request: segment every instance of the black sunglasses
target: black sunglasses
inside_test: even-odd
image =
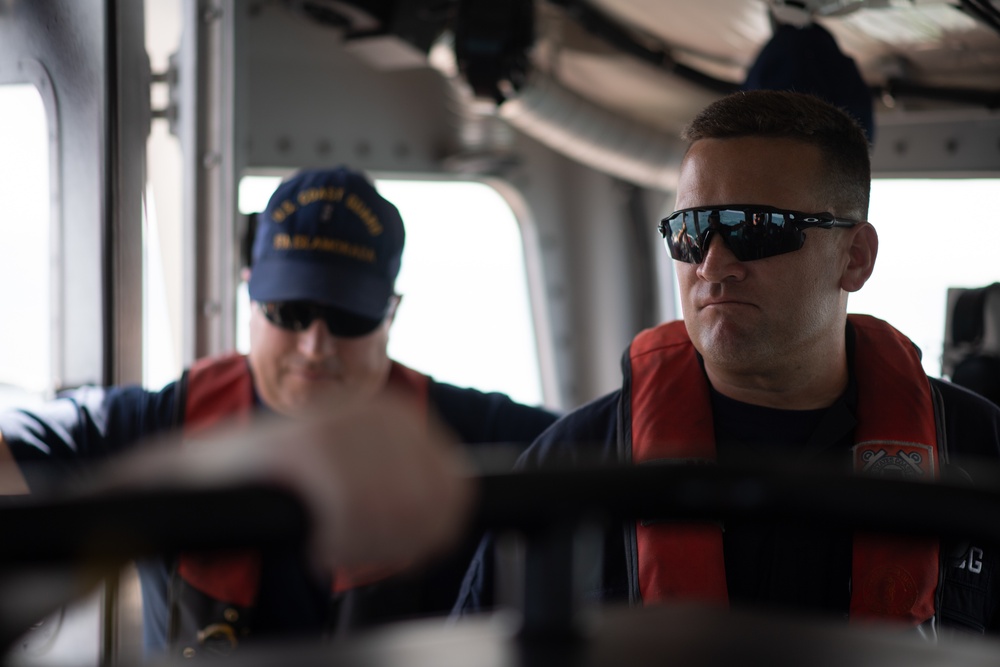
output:
[[[330,334],[337,337],[351,338],[363,336],[372,332],[380,325],[383,319],[373,319],[360,316],[342,309],[306,301],[286,301],[282,302],[256,302],[267,320],[279,327],[291,331],[299,332],[308,328],[317,317],[325,323]]]
[[[833,217],[830,213],[805,213],[766,206],[748,205],[727,205],[715,207],[696,207],[675,211],[662,220],[658,228],[673,260],[697,264],[703,261],[713,234],[717,233],[739,261],[752,261],[795,251],[802,248],[806,237],[804,230],[810,228],[852,227],[861,221]]]

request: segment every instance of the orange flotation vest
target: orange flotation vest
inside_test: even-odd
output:
[[[233,423],[248,422],[255,409],[253,382],[246,357],[238,353],[219,357],[197,360],[187,372],[183,430],[186,439],[225,422]],[[178,559],[178,574],[188,584],[212,598],[245,607],[254,606],[258,593],[261,568],[260,553],[249,550],[225,553],[183,554]],[[427,413],[429,377],[392,361],[388,382],[388,386],[413,397],[422,413]],[[379,566],[335,570],[333,578],[333,592],[337,593],[377,581],[398,573],[398,569],[389,569]]]
[[[870,316],[850,315],[848,319],[855,332],[854,371],[858,393],[857,424],[853,448],[854,470],[859,473],[876,472],[880,466],[902,464],[914,478],[933,480],[939,475],[937,428],[929,381],[921,366],[918,352],[911,341],[887,324]],[[677,320],[642,332],[636,337],[629,349],[630,376],[623,397],[631,409],[631,433],[624,433],[624,447],[635,463],[669,460],[715,462],[716,454],[709,386],[683,322]],[[870,618],[893,620],[916,626],[934,617],[935,594],[939,578],[939,544],[937,540],[901,538],[855,533],[853,543],[850,620]],[[661,523],[645,525],[640,521],[635,523],[638,588],[643,604],[669,600],[706,600],[728,605],[722,531],[716,524]]]

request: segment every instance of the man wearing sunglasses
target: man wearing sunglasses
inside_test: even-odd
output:
[[[351,434],[352,414],[388,400],[401,401],[423,418],[415,440],[423,438],[440,421],[458,441],[469,444],[503,443],[522,449],[556,418],[548,411],[515,403],[507,397],[444,384],[388,358],[386,349],[390,327],[399,299],[394,290],[404,244],[404,227],[397,209],[380,195],[364,174],[342,168],[302,171],[278,187],[258,221],[250,271],[250,350],[247,356],[236,354],[196,361],[181,379],[153,393],[138,387],[86,388],[33,411],[19,411],[0,417],[2,440],[32,483],[28,462],[44,460],[47,469],[80,467],[83,460],[106,458],[152,436],[182,428],[187,448],[198,448],[199,436],[212,426],[261,414],[297,419],[319,411],[328,419],[340,419]],[[377,567],[370,563],[317,574],[299,554],[215,556],[189,555],[139,565],[143,583],[145,644],[153,651],[171,646],[187,655],[227,651],[248,640],[287,637],[317,637],[389,620],[449,611],[474,544],[420,572],[400,565]],[[357,497],[339,498],[338,506],[367,505]],[[370,465],[386,467],[388,480],[395,461],[374,459]],[[323,486],[319,473],[304,472],[313,485]],[[383,455],[387,448],[372,446],[372,457]],[[408,414],[400,414],[400,424],[411,424]],[[414,469],[414,484],[424,478]],[[374,484],[369,495],[381,493]],[[455,514],[445,507],[442,517]]]
[[[586,443],[603,442],[596,455],[605,462],[778,465],[930,480],[958,472],[975,481],[982,460],[994,465],[1000,456],[1000,410],[977,395],[923,373],[918,349],[902,334],[875,317],[847,315],[848,295],[862,288],[874,270],[879,241],[874,226],[866,221],[870,184],[869,144],[852,117],[815,97],[790,92],[754,91],[730,95],[705,108],[684,131],[689,146],[681,164],[675,210],[658,227],[675,267],[684,318],[639,333],[623,356],[623,388],[567,415],[535,441],[518,464],[527,467],[579,462]],[[627,600],[636,605],[695,600],[747,608],[802,612],[855,621],[874,619],[935,631],[947,628],[976,632],[998,630],[1000,550],[982,543],[929,540],[900,541],[822,526],[791,526],[744,520],[702,525],[639,520],[606,531],[602,576],[587,593],[598,600]],[[462,612],[493,604],[480,561],[492,558],[490,544],[483,542],[455,610]]]

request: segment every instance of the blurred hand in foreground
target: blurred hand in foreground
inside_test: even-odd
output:
[[[318,566],[417,563],[449,548],[458,538],[470,513],[474,492],[470,472],[455,438],[432,418],[417,411],[411,403],[387,394],[346,414],[311,414],[301,419],[259,418],[244,426],[232,426],[207,433],[196,442],[167,442],[136,450],[110,467],[107,487],[189,484],[199,486],[223,486],[251,482],[273,483],[290,489],[302,499],[313,520],[312,557]]]

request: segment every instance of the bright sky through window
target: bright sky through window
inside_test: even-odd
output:
[[[996,210],[1000,197],[1000,179],[946,179],[900,180],[878,179],[873,182],[869,219],[878,231],[879,248],[874,275],[862,289],[849,297],[848,311],[872,314],[886,320],[911,338],[923,351],[923,366],[929,375],[940,377],[948,287],[981,287],[1000,280],[1000,222]]]
[[[4,207],[4,215],[0,219],[0,302],[10,318],[0,330],[0,385],[9,385],[35,394],[51,389],[50,364],[50,276],[52,265],[50,258],[50,239],[49,144],[46,111],[38,90],[31,84],[0,85],[0,190],[0,199]]]

